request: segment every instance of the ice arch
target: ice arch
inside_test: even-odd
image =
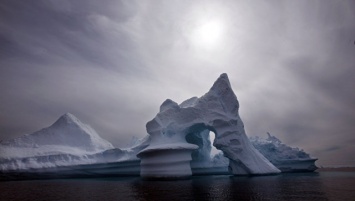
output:
[[[239,115],[239,103],[231,87],[227,74],[222,74],[207,93],[200,98],[194,97],[187,100],[179,105],[172,100],[168,99],[160,106],[160,110],[156,117],[147,123],[146,128],[151,138],[150,146],[139,152],[137,156],[141,159],[141,176],[158,178],[165,177],[185,177],[191,175],[191,170],[190,163],[192,151],[199,147],[193,144],[187,143],[185,138],[187,134],[201,132],[207,129],[214,132],[216,136],[213,145],[218,149],[222,151],[229,160],[229,169],[235,175],[262,174],[268,174],[279,173],[280,171],[252,146],[245,132],[243,123]]]
[[[188,143],[194,144],[198,146],[198,149],[192,151],[191,155],[192,159],[193,160],[189,163],[191,164],[191,168],[204,168],[211,165],[211,158],[210,154],[211,154],[212,147],[210,139],[210,130],[206,129],[200,132],[196,132],[187,134],[185,138]]]

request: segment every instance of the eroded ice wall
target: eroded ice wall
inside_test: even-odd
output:
[[[252,146],[245,133],[244,126],[238,112],[239,108],[239,103],[231,87],[227,74],[222,74],[217,80],[209,91],[203,96],[199,98],[195,97],[188,99],[179,105],[172,100],[168,99],[161,105],[160,110],[156,117],[147,123],[146,127],[148,132],[151,137],[151,142],[149,146],[138,154],[142,161],[142,165],[141,170],[149,172],[155,166],[148,162],[148,158],[143,156],[147,152],[152,152],[152,150],[162,150],[164,146],[175,147],[178,153],[179,146],[174,146],[174,144],[180,144],[182,148],[190,147],[190,154],[194,149],[186,140],[186,135],[193,133],[200,133],[207,129],[214,132],[216,136],[213,145],[218,149],[222,151],[229,160],[229,167],[231,172],[236,175],[255,174],[266,174],[279,173],[280,171]],[[170,150],[171,158],[174,158],[174,152]],[[174,161],[170,161],[168,165],[173,165]],[[161,164],[165,161],[160,161]]]

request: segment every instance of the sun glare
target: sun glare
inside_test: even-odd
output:
[[[197,26],[193,34],[193,42],[198,46],[209,48],[213,48],[221,42],[221,38],[223,33],[223,27],[221,22],[217,21],[209,21],[205,23],[204,23],[199,26]]]

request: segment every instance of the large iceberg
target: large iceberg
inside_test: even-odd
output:
[[[90,152],[97,152],[108,149],[113,148],[113,145],[99,136],[94,129],[93,130],[90,126],[83,123],[77,118],[73,114],[67,113],[62,115],[58,120],[49,127],[40,130],[31,134],[24,135],[20,137],[10,140],[2,142],[1,145],[6,146],[12,147],[31,148],[37,148],[47,146],[51,146],[52,150],[62,153],[67,151],[58,148],[63,146],[70,147],[74,147],[81,151]],[[37,150],[43,150],[42,148]],[[38,154],[44,154],[42,152]]]
[[[81,164],[89,164],[125,160],[132,158],[131,150],[123,150],[112,147],[113,145],[99,136],[96,131],[89,126],[83,123],[73,115],[68,113],[60,117],[55,123],[48,127],[40,130],[31,134],[27,134],[11,140],[0,142],[0,171],[22,170],[48,168],[52,167],[69,166]]]
[[[200,174],[230,174],[239,175],[272,174],[282,172],[307,171],[313,171],[317,168],[314,164],[315,160],[302,150],[287,146],[274,136],[268,134],[268,138],[255,137],[247,138],[243,123],[239,115],[239,103],[230,85],[227,75],[222,74],[207,93],[200,98],[194,97],[178,104],[169,99],[163,102],[157,115],[146,124],[148,135],[141,139],[133,137],[131,147],[124,149],[116,148],[110,143],[99,136],[96,131],[69,113],[63,115],[52,125],[34,133],[0,143],[0,177],[19,176],[40,177],[105,176],[140,175],[145,178],[180,178]],[[222,152],[211,157],[212,144],[210,138],[210,133],[216,135],[212,145]]]
[[[231,87],[227,74],[222,74],[217,80],[209,91],[203,96],[199,98],[195,97],[188,99],[179,105],[172,100],[168,99],[161,105],[159,113],[150,121],[146,125],[147,131],[151,139],[149,146],[141,151],[137,155],[141,160],[141,176],[149,178],[180,177],[191,176],[191,153],[199,147],[194,144],[188,143],[185,138],[192,133],[198,134],[207,130],[214,132],[216,136],[213,145],[218,149],[222,151],[229,160],[229,169],[233,175],[272,174],[281,172],[275,166],[253,147],[245,133],[244,126],[239,114],[239,103]]]

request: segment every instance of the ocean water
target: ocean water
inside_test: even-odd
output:
[[[355,172],[318,172],[313,173],[293,173],[277,175],[248,177],[222,176],[195,176],[188,180],[172,181],[149,181],[143,180],[139,177],[79,179],[43,180],[17,181],[6,181],[0,182],[0,200],[19,200],[23,201],[30,200],[73,200],[77,201],[82,200],[88,201],[93,200],[163,200],[171,201],[176,200],[289,200],[350,200],[355,201]]]

